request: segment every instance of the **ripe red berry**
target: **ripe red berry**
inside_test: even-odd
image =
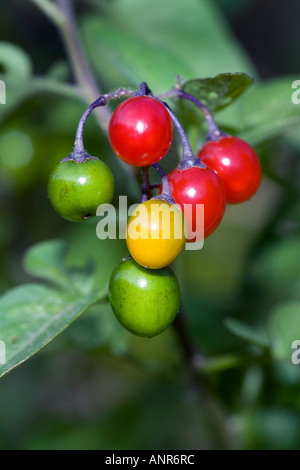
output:
[[[209,168],[190,167],[181,171],[177,168],[172,171],[168,176],[171,191],[175,202],[181,206],[189,227],[189,233],[187,241],[192,242],[196,241],[197,236],[200,229],[202,230],[196,217],[197,213],[196,204],[204,204],[204,238],[208,237],[217,227],[221,221],[223,217],[225,209],[225,199],[223,186],[221,181],[217,174]],[[191,211],[184,208],[188,203],[191,207]]]
[[[128,99],[121,103],[115,110],[110,121],[109,128],[109,137],[112,148],[118,157],[127,163],[136,166],[149,166],[154,163],[159,161],[168,151],[172,141],[173,133],[172,121],[170,116],[164,105],[152,97],[142,96],[137,96]]]
[[[224,186],[226,202],[232,204],[242,203],[252,197],[257,190],[261,182],[262,172],[260,162],[257,155],[253,149],[248,143],[237,137],[229,136],[225,136],[216,141],[211,141],[205,144],[199,152],[198,155],[201,161],[214,170],[220,177]]]

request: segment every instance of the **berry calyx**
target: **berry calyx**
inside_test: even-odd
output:
[[[189,228],[187,242],[194,242],[202,238],[208,237],[217,227],[220,223],[223,217],[225,209],[225,198],[223,186],[221,180],[214,171],[207,167],[192,166],[182,170],[178,168],[175,169],[168,174],[168,179],[173,198],[177,204],[181,206],[183,212]],[[197,216],[197,205],[204,204],[204,225],[203,227]]]
[[[136,335],[150,338],[166,330],[171,324],[176,316],[180,306],[180,292],[178,282],[172,270],[168,267],[157,270],[150,270],[143,267],[132,260],[126,260],[117,266],[111,275],[109,287],[109,300],[113,311],[117,319],[127,330]]]
[[[152,269],[158,269],[166,266],[173,262],[178,256],[184,247],[186,240],[186,222],[181,209],[177,206],[160,199],[152,199],[142,203],[136,207],[129,219],[127,226],[127,246],[130,254],[134,260],[142,266]]]
[[[149,96],[135,96],[124,101],[116,108],[111,118],[109,126],[109,140],[114,151],[119,158],[129,164],[142,167],[149,166],[162,159],[169,149],[172,141],[173,133],[172,121],[168,112],[163,104],[154,98]]]
[[[48,194],[50,202],[58,214],[69,221],[78,222],[94,217],[98,206],[105,203],[110,203],[112,199],[114,191],[114,182],[112,174],[108,167],[101,161],[94,158],[87,158],[81,163],[71,160],[61,161],[53,170],[49,178],[48,189]]]
[[[224,187],[226,202],[230,204],[236,204],[244,202],[251,198],[257,190],[261,182],[262,172],[260,162],[256,153],[248,143],[238,137],[230,136],[224,136],[217,140],[208,142],[202,147],[197,155],[201,161],[214,170],[218,174],[222,181]]]

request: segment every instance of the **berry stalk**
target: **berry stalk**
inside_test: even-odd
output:
[[[173,198],[170,187],[168,179],[163,169],[159,164],[155,163],[152,166],[157,170],[162,180],[162,190],[160,194],[155,197],[155,199],[159,199],[164,200],[169,203],[171,204],[175,204],[174,198]]]
[[[166,102],[162,102],[168,111],[173,122],[173,123],[177,130],[181,141],[183,152],[183,156],[178,168],[182,170],[195,166],[202,168],[206,168],[206,165],[201,162],[194,154],[186,134],[178,118],[170,108]]]
[[[210,110],[205,106],[203,102],[202,102],[192,95],[184,91],[179,87],[174,89],[159,96],[160,99],[170,98],[174,97],[180,99],[185,99],[190,101],[194,103],[202,112],[206,120],[207,125],[208,129],[207,140],[209,141],[218,140],[222,136],[227,135],[226,133],[220,130]]]
[[[208,128],[207,140],[211,141],[214,140],[220,140],[218,139],[222,136],[228,135],[226,133],[220,130],[212,114],[209,110],[202,102],[192,95],[182,90],[178,90],[178,98],[185,99],[190,101],[194,103],[203,112]]]
[[[123,88],[119,88],[118,90],[109,94],[105,94],[98,97],[84,112],[80,119],[77,129],[75,139],[73,152],[69,156],[62,160],[63,161],[73,160],[79,163],[84,161],[89,158],[93,159],[97,157],[91,157],[86,151],[84,147],[83,140],[83,135],[85,126],[87,119],[94,109],[104,106],[110,101],[124,97],[129,97],[134,95],[134,91]]]

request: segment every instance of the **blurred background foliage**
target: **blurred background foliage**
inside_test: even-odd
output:
[[[173,88],[176,74],[188,80],[227,72],[244,72],[255,78],[255,83],[234,103],[215,115],[222,128],[246,139],[255,147],[261,159],[264,177],[260,190],[251,201],[241,206],[228,207],[220,228],[205,242],[203,250],[184,252],[174,267],[180,282],[188,333],[196,347],[208,357],[205,367],[210,394],[204,396],[192,383],[179,339],[173,328],[150,340],[135,337],[121,328],[105,301],[91,308],[37,355],[0,380],[0,449],[207,449],[228,447],[238,449],[300,449],[300,367],[291,363],[291,341],[300,338],[300,206],[299,202],[300,148],[300,105],[291,104],[292,80],[300,79],[298,57],[300,3],[296,0],[242,0],[238,2],[225,0],[77,0],[75,4],[81,38],[96,79],[104,93],[122,86],[137,87],[140,81],[147,81],[155,95]],[[72,85],[73,75],[60,37],[55,27],[30,0],[3,0],[0,7],[0,77],[7,86],[6,105],[0,105],[0,293],[32,280],[35,270],[22,267],[24,254],[35,243],[58,239],[68,241],[68,263],[81,267],[88,256],[97,264],[93,282],[103,290],[114,267],[126,253],[124,240],[99,241],[96,236],[96,220],[79,225],[59,219],[47,201],[47,180],[52,167],[71,152],[77,123],[87,104]],[[115,204],[119,195],[129,194],[131,204],[139,199],[139,191],[133,187],[111,151],[107,138],[91,117],[86,127],[85,142],[88,152],[104,160],[112,170],[116,181]],[[183,121],[195,152],[206,137],[202,115],[189,104],[170,103]],[[163,162],[165,170],[173,169],[180,154],[177,139]]]

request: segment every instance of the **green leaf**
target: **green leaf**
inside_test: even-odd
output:
[[[145,43],[143,39],[135,34],[133,30],[123,31],[114,26],[96,18],[92,17],[85,21],[85,33],[88,53],[92,54],[91,61],[97,74],[108,83],[110,87],[131,86],[137,88],[140,82],[145,81],[151,86],[152,90],[156,93],[172,86],[175,82],[175,76],[180,72],[186,76],[190,76],[190,72],[186,65],[181,63],[176,56],[170,51],[167,52],[163,49]]]
[[[69,248],[66,242],[59,240],[51,240],[49,241],[43,242],[32,247],[28,250],[24,259],[24,267],[27,272],[33,276],[49,281],[55,285],[71,290],[75,290],[84,292],[92,290],[94,283],[93,272],[95,271],[91,265],[82,269],[74,269],[67,265],[65,260]],[[101,297],[102,293],[100,291],[97,296]],[[103,290],[103,294],[107,293]]]
[[[211,112],[217,111],[229,105],[234,101],[253,83],[253,79],[246,74],[242,73],[224,73],[211,78],[201,78],[187,81],[183,85],[183,90],[194,96],[205,104]]]
[[[187,80],[202,76],[213,76],[219,73],[242,71],[253,74],[253,68],[242,50],[234,40],[214,5],[209,0],[163,0],[143,0],[117,0],[110,3],[105,16],[92,14],[85,15],[82,25],[82,33],[87,52],[100,80],[105,80],[110,87],[129,85],[135,87],[142,81],[146,81],[155,94],[166,91],[175,85],[175,75],[181,75]]]
[[[98,240],[96,233],[96,226],[93,220],[83,224],[76,224],[76,228],[71,228],[69,238],[71,242],[67,258],[68,265],[75,266],[79,268],[85,267],[87,259],[93,259],[93,264],[95,264],[95,270],[94,279],[95,285],[99,292],[107,292],[110,276],[114,269],[128,253],[128,249],[126,244],[126,240],[120,239],[110,239]]]
[[[265,334],[256,330],[251,326],[239,320],[232,318],[227,318],[224,322],[225,326],[231,333],[240,338],[250,343],[258,346],[264,349],[269,347],[269,341]]]
[[[286,360],[291,361],[291,357],[293,352],[292,343],[296,340],[300,340],[300,302],[294,301],[288,301],[290,302],[285,302],[274,308],[269,317],[268,323],[268,327],[271,340],[272,350],[274,357],[280,360]]]
[[[67,248],[67,243],[61,240],[51,240],[33,246],[29,248],[24,259],[24,267],[27,272],[33,276],[52,282],[59,286],[66,287],[70,287],[70,279],[67,267],[63,264],[63,260],[66,255]]]
[[[128,347],[128,343],[130,339],[130,333],[122,327],[114,315],[110,305],[107,301],[102,303],[92,306],[87,313],[81,316],[68,330],[65,336],[68,345],[70,345],[78,350],[90,351],[88,352],[99,350],[99,348],[108,348],[113,354],[118,355],[127,353]]]
[[[28,284],[8,291],[0,300],[0,339],[5,342],[6,352],[6,364],[0,366],[0,378],[12,369],[32,356],[57,336],[61,332],[96,300],[95,291],[84,296],[78,292],[64,291],[58,291],[51,288],[36,284]]]
[[[106,289],[98,290],[95,284],[95,275],[91,268],[73,268],[63,262],[67,252],[67,247],[64,242],[57,240],[43,242],[29,249],[24,261],[27,270],[30,274],[48,281],[59,287],[57,288],[50,287],[38,284],[28,284],[12,289],[0,298],[0,340],[5,342],[6,350],[6,364],[0,366],[0,377],[36,353],[59,334],[73,321],[90,306],[106,295]]]

